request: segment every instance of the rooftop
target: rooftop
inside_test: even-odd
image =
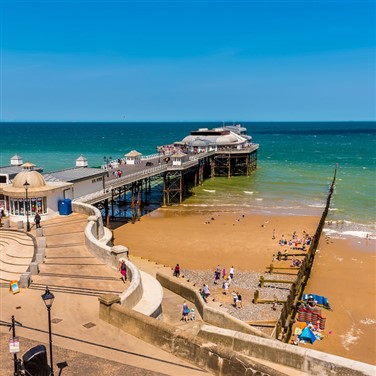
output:
[[[79,167],[72,168],[66,169],[50,172],[43,175],[46,182],[54,182],[58,181],[73,182],[82,180],[86,180],[88,178],[100,176],[105,174],[107,172],[104,170],[99,168]]]

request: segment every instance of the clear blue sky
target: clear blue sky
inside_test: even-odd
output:
[[[332,1],[328,0],[316,1],[301,0],[291,1],[174,1],[121,1],[35,1],[1,0],[1,120],[6,121],[225,121],[375,120],[375,1]]]

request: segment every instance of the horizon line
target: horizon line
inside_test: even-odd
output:
[[[185,123],[231,123],[235,124],[244,123],[307,123],[348,122],[376,122],[376,118],[371,120],[252,120],[230,121],[208,120],[144,120],[131,120],[127,121],[107,120],[43,120],[0,120],[0,124],[3,123],[120,123]]]

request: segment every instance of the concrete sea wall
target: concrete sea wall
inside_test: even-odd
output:
[[[249,356],[296,369],[311,375],[327,376],[331,375],[342,376],[366,376],[376,375],[376,367],[368,364],[329,354],[310,349],[293,346],[275,340],[262,338],[230,330],[203,325],[200,330],[199,337],[245,355]]]
[[[224,346],[220,346],[198,337],[181,331],[181,330],[159,320],[146,316],[119,304],[119,299],[116,295],[110,294],[99,296],[100,305],[99,318],[115,326],[124,331],[175,355],[216,375],[247,376],[286,376],[285,374],[250,359],[243,355],[235,353]]]

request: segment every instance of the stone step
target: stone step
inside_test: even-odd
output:
[[[0,280],[2,281],[6,281],[10,282],[11,281],[16,280],[18,281],[20,279],[21,273],[15,273],[4,271],[0,271]]]
[[[120,289],[114,290],[83,287],[71,286],[63,286],[59,285],[49,284],[48,286],[51,291],[56,292],[64,293],[79,294],[90,296],[98,296],[104,294],[110,293],[119,294],[122,292]],[[31,289],[38,290],[45,290],[46,285],[41,283],[37,283],[33,282],[30,286]]]
[[[28,269],[29,265],[11,265],[0,262],[0,272],[3,272],[16,273],[20,274],[24,272]]]
[[[106,279],[98,277],[92,278],[89,276],[74,276],[68,277],[60,275],[42,275],[38,275],[32,276],[32,280],[34,284],[39,285],[58,286],[63,287],[67,289],[88,289],[108,291],[123,291],[129,286],[129,282],[123,283],[120,279]]]

